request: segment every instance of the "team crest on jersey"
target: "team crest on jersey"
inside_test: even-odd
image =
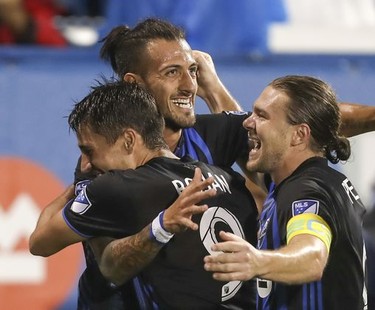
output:
[[[319,201],[315,200],[297,200],[299,201],[294,201],[292,204],[292,210],[293,216],[305,213],[309,213],[318,214],[319,210]]]
[[[246,238],[245,237],[240,221],[228,210],[224,208],[214,206],[216,207],[211,207],[203,213],[200,223],[199,228],[201,240],[208,253],[212,255],[216,255],[219,253],[212,250],[212,245],[222,241],[218,234],[222,230],[230,232],[242,238]],[[235,296],[238,291],[242,285],[242,281],[231,281],[226,283],[222,286],[221,295],[221,300],[224,301],[228,300]]]
[[[233,114],[231,115],[243,115],[248,114],[248,112],[242,111],[224,111],[225,114],[229,115]]]
[[[92,205],[86,193],[86,187],[83,187],[83,188],[76,197],[74,201],[71,206],[71,210],[76,213],[81,214],[85,213],[91,206]]]
[[[75,194],[76,196],[80,194],[79,193],[93,180],[84,180],[77,182],[75,186]]]

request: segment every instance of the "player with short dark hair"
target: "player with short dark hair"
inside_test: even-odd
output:
[[[250,282],[235,281],[223,284],[215,281],[204,272],[201,262],[213,243],[217,242],[217,229],[230,231],[254,244],[256,237],[256,224],[257,210],[254,200],[246,188],[243,177],[238,174],[185,157],[180,160],[168,148],[163,138],[164,120],[157,110],[153,98],[135,83],[120,82],[96,87],[92,92],[76,105],[69,117],[69,125],[76,133],[83,160],[89,162],[93,169],[102,173],[83,188],[77,197],[43,223],[39,222],[30,239],[30,247],[33,254],[48,256],[73,243],[84,241],[93,248],[101,270],[111,284],[122,285],[124,306],[142,309],[227,309],[251,309],[253,288]],[[173,202],[181,195],[185,203],[180,206]],[[187,187],[191,181],[194,186],[205,186],[193,191]],[[106,247],[109,239],[124,238]],[[203,206],[195,205],[204,197]],[[113,253],[114,257],[110,264],[106,263]]]
[[[240,112],[241,108],[223,85],[216,73],[214,65],[210,56],[200,51],[193,51],[187,42],[183,31],[170,23],[159,19],[150,18],[142,21],[134,27],[120,26],[114,28],[103,42],[102,57],[109,60],[119,80],[136,81],[154,96],[159,110],[165,119],[166,125],[163,135],[168,146],[177,156],[182,157],[187,154],[195,159],[230,169],[235,162],[243,163],[242,154],[247,152],[247,133],[242,126],[242,122],[249,114]],[[80,297],[83,293],[93,304],[100,305],[115,291],[103,278],[99,271],[90,249],[84,241],[85,256],[88,265],[80,281]],[[375,129],[375,108],[357,105],[343,104],[341,106],[345,120],[342,130],[352,135]],[[215,115],[195,115],[194,110],[196,94],[202,98]],[[246,179],[249,188],[260,209],[265,196],[263,188]],[[91,166],[88,162],[78,163],[75,183],[86,178]],[[64,201],[71,198],[69,190],[56,199],[56,203],[60,203],[60,208],[64,207]]]

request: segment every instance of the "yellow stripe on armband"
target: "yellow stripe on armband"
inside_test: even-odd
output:
[[[329,225],[325,222],[323,218],[318,215],[310,213],[306,213],[298,215],[293,217],[288,221],[287,226],[287,244],[294,236],[302,234],[308,234],[313,235],[317,237],[323,241],[327,248],[329,253],[330,246],[332,239],[332,234]]]

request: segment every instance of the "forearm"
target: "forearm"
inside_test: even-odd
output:
[[[135,235],[122,239],[114,240],[105,247],[98,260],[100,269],[106,279],[117,285],[121,285],[136,275],[152,261],[162,248],[163,245],[150,237],[151,223],[138,233]]]
[[[109,243],[102,239],[101,244],[97,243],[93,247],[95,255],[102,273],[108,280],[117,285],[123,284],[137,274],[153,260],[165,244],[172,238],[174,233],[180,233],[187,229],[198,230],[198,225],[192,221],[193,214],[200,214],[206,211],[208,207],[207,205],[195,205],[199,202],[215,195],[216,191],[214,189],[204,190],[214,182],[213,176],[202,180],[202,174],[199,168],[196,168],[193,179],[169,208],[159,213],[152,223],[148,225],[136,234],[122,239],[114,240]]]
[[[37,227],[43,225],[47,222],[56,214],[62,209],[63,209],[67,202],[74,198],[74,185],[71,185],[66,188],[62,194],[61,194],[54,200],[43,209],[41,213],[37,223]]]
[[[31,235],[29,241],[29,249],[31,254],[40,256],[47,257],[56,253],[60,251],[66,247],[73,244],[86,240],[86,237],[82,236],[78,234],[67,225],[62,214],[62,209],[58,213],[51,217],[51,219],[46,224],[38,226]]]
[[[30,236],[29,241],[29,249],[31,254],[45,257],[56,253],[70,244],[81,241],[83,239],[68,228],[62,218],[61,211],[64,207],[74,196],[74,186],[71,185],[59,196],[43,209],[38,220],[36,227]]]
[[[246,164],[247,158],[239,158],[236,162],[242,171],[246,181],[246,187],[250,192],[256,204],[259,214],[261,213],[268,191],[265,184],[264,178],[264,174],[256,172],[251,172],[246,169]]]
[[[327,259],[328,253],[323,243],[318,239],[314,237],[310,237],[317,239],[310,243],[305,244],[303,240],[297,241],[277,251],[261,251],[259,270],[257,276],[264,279],[291,284],[305,283],[315,281],[321,278]]]
[[[61,210],[63,209],[67,202],[74,198],[74,185],[71,185],[66,188],[62,194],[61,194],[45,207],[42,211],[37,222],[36,227],[34,231],[31,236],[30,241],[32,243],[34,235],[46,224],[47,224],[49,220]]]
[[[339,105],[342,119],[341,134],[349,137],[375,130],[375,106],[370,106],[357,104],[347,103],[340,103]]]
[[[212,113],[220,113],[223,111],[242,111],[242,108],[225,87],[219,79],[215,88],[210,88],[209,92],[205,93],[204,97],[201,96],[206,103]]]
[[[242,108],[240,106],[225,87],[218,76],[212,59],[210,55],[201,51],[194,50],[193,55],[199,67],[198,76],[198,83],[199,87],[198,90],[197,95],[205,101],[208,107],[212,113],[220,113],[223,111],[242,111]]]

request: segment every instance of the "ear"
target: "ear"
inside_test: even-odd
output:
[[[141,82],[141,77],[140,79],[139,75],[132,73],[126,73],[123,78],[124,81],[132,83],[136,82],[139,83]]]
[[[292,146],[296,146],[299,145],[304,144],[308,145],[310,139],[311,133],[310,129],[308,125],[304,123],[297,125],[293,133],[292,138],[292,143],[291,141]]]
[[[131,153],[133,150],[134,146],[136,142],[137,137],[136,133],[133,129],[129,128],[128,128],[124,130],[123,135],[124,143],[124,147],[126,152]]]

